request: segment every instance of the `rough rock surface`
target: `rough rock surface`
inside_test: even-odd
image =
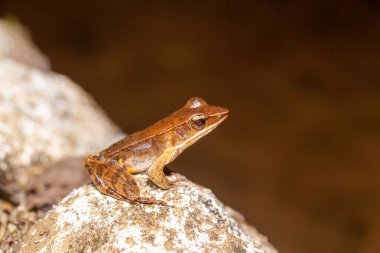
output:
[[[31,41],[28,32],[20,23],[0,20],[0,198],[0,252],[8,252],[11,246],[22,240],[25,234],[36,220],[42,217],[52,204],[56,203],[69,193],[72,189],[78,187],[88,180],[88,176],[84,173],[81,163],[84,154],[97,151],[111,143],[120,136],[120,132],[104,114],[94,102],[80,87],[64,76],[53,73],[49,70],[50,64],[48,60]]]
[[[34,68],[11,59],[0,58],[0,179],[4,183],[14,181],[24,186],[27,182],[29,175],[41,173],[42,165],[49,164],[67,156],[81,156],[98,150],[115,141],[116,135],[120,133],[94,102],[80,87],[64,76]]]
[[[241,216],[221,203],[210,190],[195,184],[183,178],[179,185],[169,190],[161,190],[151,184],[148,180],[146,175],[135,175],[142,190],[142,196],[149,196],[166,201],[171,207],[156,205],[148,205],[132,204],[103,195],[96,190],[93,185],[86,185],[75,190],[65,198],[29,231],[28,235],[21,247],[14,250],[26,253],[31,252],[240,252],[277,252],[268,242],[266,238],[259,234],[256,230],[245,223]],[[170,177],[180,178],[179,173]]]
[[[45,70],[50,68],[50,64],[49,61],[31,41],[29,35],[27,31],[21,24],[16,21],[10,22],[11,21],[0,20],[0,58],[10,58],[25,64],[36,68],[45,69]]]

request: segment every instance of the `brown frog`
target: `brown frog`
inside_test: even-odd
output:
[[[141,203],[166,205],[165,202],[151,198],[140,197],[140,190],[132,174],[147,171],[148,176],[151,181],[162,189],[168,189],[173,187],[174,183],[169,181],[163,171],[164,166],[172,161],[188,147],[217,127],[228,115],[229,111],[225,108],[209,105],[201,98],[195,97],[188,100],[186,105],[165,118],[145,129],[134,133],[117,142],[98,154],[88,156],[84,161],[84,167],[88,173],[92,181],[101,193],[112,196],[117,199]]]

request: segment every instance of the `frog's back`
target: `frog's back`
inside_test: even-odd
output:
[[[162,135],[175,126],[177,122],[167,122],[165,118],[145,129],[131,134],[120,140],[101,152],[100,155],[106,158],[112,157],[118,153],[123,151],[127,151],[135,148],[140,143],[142,143],[152,138],[159,139],[161,135]]]
[[[123,151],[127,151],[131,149],[140,143],[149,138],[149,136],[143,131],[139,131],[129,135],[117,142],[113,144],[105,150],[101,151],[100,155],[106,158],[112,157],[118,153]]]

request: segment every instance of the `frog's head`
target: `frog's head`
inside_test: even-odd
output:
[[[193,97],[188,100],[185,106],[180,109],[172,114],[176,115],[177,119],[180,119],[181,124],[178,124],[174,129],[173,144],[182,150],[189,146],[210,132],[218,126],[222,122],[228,117],[229,110],[224,108],[215,106],[209,105],[202,99],[198,97]]]

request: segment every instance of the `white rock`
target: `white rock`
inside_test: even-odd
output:
[[[11,22],[0,20],[0,58],[10,58],[18,61],[27,65],[46,70],[50,68],[50,64],[48,59],[42,54],[36,46],[32,43],[29,35],[25,28],[20,24],[15,22]]]
[[[120,132],[110,121],[92,99],[80,87],[64,76],[47,71],[43,71],[21,63],[12,59],[0,58],[0,171],[6,181],[16,181],[21,184],[25,184],[30,174],[38,173],[41,169],[41,165],[45,165],[67,156],[84,155],[101,149],[115,141]]]
[[[257,232],[254,228],[245,223],[241,216],[221,203],[210,190],[197,185],[187,180],[182,181],[179,186],[169,190],[160,190],[148,182],[146,175],[135,175],[142,190],[142,195],[152,197],[166,201],[171,207],[156,205],[139,205],[117,200],[101,194],[91,185],[86,185],[75,190],[65,198],[42,219],[33,226],[20,248],[14,250],[26,253],[31,252],[168,252],[273,252],[277,252],[264,237]]]

